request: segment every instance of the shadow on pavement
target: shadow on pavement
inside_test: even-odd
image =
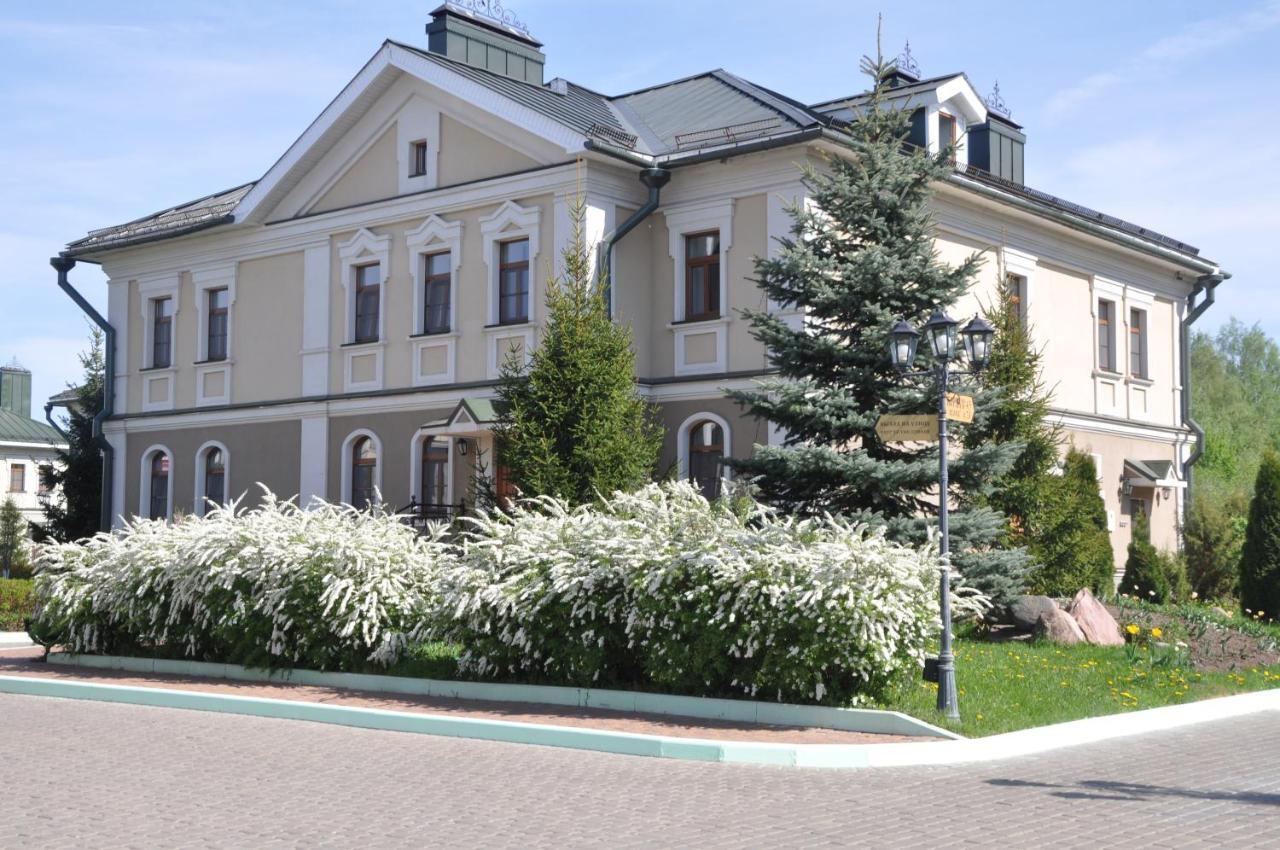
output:
[[[1066,799],[1085,799],[1123,801],[1147,801],[1163,797],[1180,797],[1189,799],[1227,801],[1255,805],[1280,806],[1280,794],[1244,791],[1213,791],[1104,780],[1082,780],[1074,784],[1065,784],[1013,779],[996,778],[987,780],[987,784],[1003,787],[1017,787],[1051,789],[1050,795]]]

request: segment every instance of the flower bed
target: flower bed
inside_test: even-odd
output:
[[[34,606],[33,584],[30,579],[18,579],[0,579],[0,631],[21,631],[24,627],[24,620],[32,613]]]

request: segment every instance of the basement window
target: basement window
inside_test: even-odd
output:
[[[427,174],[427,164],[428,144],[426,140],[419,140],[411,143],[410,148],[410,164],[409,177],[415,177],[423,176]]]

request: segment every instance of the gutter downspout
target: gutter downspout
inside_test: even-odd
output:
[[[1195,438],[1194,448],[1182,465],[1183,480],[1187,483],[1185,505],[1190,506],[1192,494],[1193,467],[1204,454],[1205,431],[1193,418],[1191,412],[1191,391],[1192,387],[1190,361],[1191,325],[1214,303],[1216,286],[1232,276],[1228,273],[1219,271],[1199,276],[1186,302],[1188,312],[1181,324],[1180,354],[1181,402],[1181,412],[1184,425],[1191,431]],[[1204,293],[1204,300],[1197,305],[1198,295]]]
[[[67,443],[70,444],[70,436],[52,416],[52,410],[54,406],[51,402],[47,402],[44,407],[45,418],[49,425],[54,428]]]
[[[112,325],[68,282],[68,274],[76,264],[76,260],[70,257],[60,256],[51,259],[50,264],[58,273],[57,284],[104,333],[104,380],[102,408],[92,421],[92,434],[102,453],[103,462],[100,527],[101,531],[110,531],[113,518],[111,499],[113,490],[114,449],[104,436],[102,428],[103,422],[113,414],[115,374],[114,364],[116,333]],[[49,408],[45,407],[47,417]]]
[[[639,175],[640,181],[648,187],[649,193],[647,202],[621,224],[605,237],[601,244],[597,260],[597,279],[600,283],[608,317],[613,318],[612,281],[612,263],[614,247],[621,239],[654,211],[658,208],[660,201],[660,190],[670,181],[671,173],[669,169],[651,165],[642,170]]]

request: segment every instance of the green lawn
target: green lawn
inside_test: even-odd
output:
[[[958,723],[947,722],[936,710],[937,685],[916,680],[902,683],[896,692],[873,707],[896,710],[945,727],[971,738],[1089,717],[1192,701],[1241,692],[1280,687],[1280,666],[1248,668],[1229,672],[1201,672],[1161,660],[1158,650],[1154,658],[1149,650],[1081,645],[1066,647],[1046,643],[989,642],[962,635],[956,642],[957,683],[962,720]]]
[[[28,579],[0,579],[0,631],[21,631],[24,627],[24,619],[32,613],[34,602],[32,595],[32,581]]]

